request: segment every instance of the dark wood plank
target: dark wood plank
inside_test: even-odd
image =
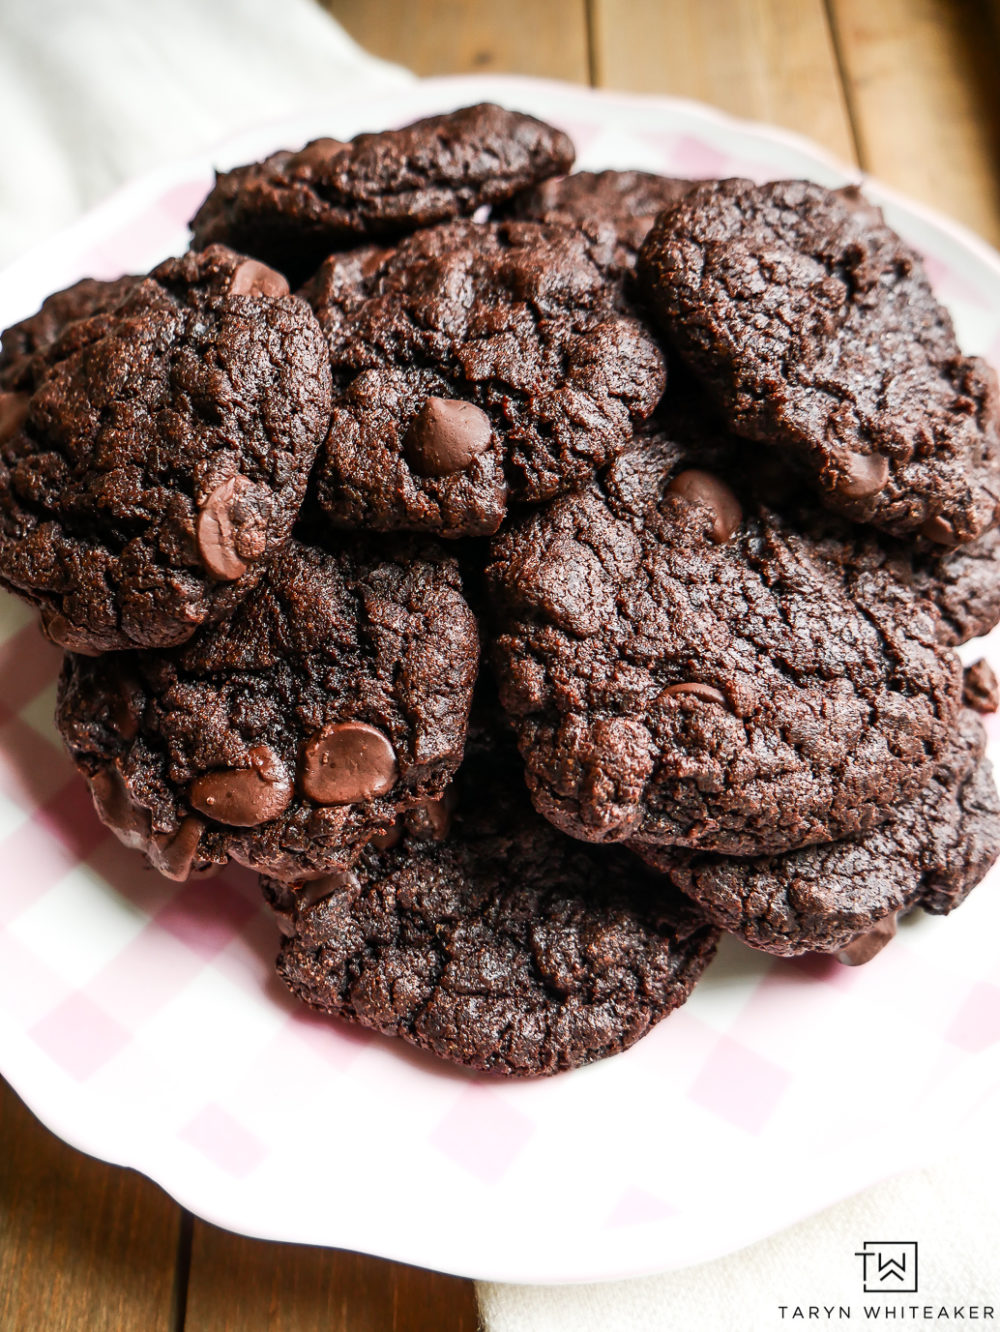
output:
[[[807,135],[844,160],[853,160],[854,142],[823,0],[627,0],[591,0],[593,21],[592,44],[595,81],[601,85],[637,91],[678,95],[704,101],[734,114],[775,123]]]
[[[43,1332],[51,1328],[92,1332],[172,1332],[174,1324],[174,1278],[181,1222],[181,1209],[151,1182],[134,1172],[103,1164],[68,1147],[39,1123],[5,1082],[0,1081],[0,1327],[6,1332]]]
[[[199,1221],[195,1221],[184,1332],[470,1332],[476,1332],[477,1314],[473,1283],[368,1256],[305,1246],[276,1244],[235,1236]]]
[[[325,7],[343,26],[349,34],[371,53],[403,64],[420,75],[504,72],[588,82],[589,72],[585,0],[506,0],[502,5],[491,0],[364,0],[321,0]]]
[[[863,166],[882,180],[958,218],[995,244],[1000,242],[1000,88],[996,74],[998,44],[990,7],[976,0],[828,0]]]

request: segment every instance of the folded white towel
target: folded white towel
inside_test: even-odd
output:
[[[697,1267],[629,1281],[570,1287],[550,1287],[479,1284],[481,1316],[488,1332],[773,1332],[798,1328],[915,1327],[925,1328],[988,1327],[1000,1324],[1000,1170],[995,1146],[983,1142],[946,1165],[910,1173],[883,1183],[808,1220],[736,1254]],[[917,1246],[917,1294],[864,1293],[862,1249],[867,1241],[914,1241]],[[880,1311],[877,1317],[865,1317],[866,1306]]]
[[[209,148],[215,141],[255,123],[323,107],[353,93],[395,87],[413,76],[367,55],[311,0],[89,0],[6,0],[0,7],[0,238],[0,264],[8,261],[35,241],[65,225],[127,178],[156,165]]]

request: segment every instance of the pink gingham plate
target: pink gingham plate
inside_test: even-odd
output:
[[[906,1166],[919,1165],[995,1121],[1000,1091],[1000,885],[994,875],[953,918],[907,921],[893,947],[863,969],[821,961],[779,962],[728,942],[689,1004],[627,1054],[579,1072],[531,1085],[506,1084],[454,1071],[400,1044],[319,1019],[293,1006],[272,974],[277,938],[248,875],[177,887],[153,874],[103,830],[61,750],[51,721],[58,661],[19,602],[2,598],[0,616],[0,1069],[50,1128],[87,1153],[139,1168],[199,1216],[249,1235],[356,1249],[483,1279],[547,1282],[606,1279],[697,1263],[746,1244]],[[82,276],[142,269],[186,245],[185,223],[210,183],[212,170],[322,133],[342,137],[489,97],[549,118],[574,135],[583,167],[631,166],[687,175],[807,176],[836,185],[853,174],[801,139],[676,100],[629,97],[518,79],[432,80],[310,120],[273,124],[129,185],[57,239],[32,251],[0,276],[0,327],[30,312],[48,292]],[[922,250],[968,350],[1000,355],[1000,257],[961,228],[870,183],[894,224]]]

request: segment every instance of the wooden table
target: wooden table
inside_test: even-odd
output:
[[[999,6],[976,0],[505,0],[326,0],[327,7],[365,48],[424,74],[514,72],[639,91],[696,97],[732,112],[791,127],[918,198],[936,205],[1000,245],[1000,89],[996,75]],[[288,1332],[472,1332],[477,1322],[472,1283],[365,1256],[260,1242],[231,1235],[191,1217],[144,1177],[85,1158],[42,1129],[10,1089],[0,1082],[0,1325],[4,1332],[214,1332],[218,1330]]]

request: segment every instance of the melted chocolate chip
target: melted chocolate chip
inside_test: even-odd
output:
[[[726,542],[738,529],[743,519],[742,506],[735,494],[727,484],[711,473],[696,469],[687,469],[674,476],[667,487],[667,492],[690,502],[701,504],[709,509],[713,516],[711,532],[712,539],[718,543]]]
[[[398,772],[395,754],[387,737],[374,727],[364,723],[351,721],[329,725],[313,736],[304,747],[299,781],[306,796],[320,804],[348,804],[370,799],[388,792],[397,780]]]
[[[254,259],[246,259],[236,267],[232,275],[229,291],[231,295],[249,295],[276,298],[286,297],[290,294],[289,283],[283,275],[274,269]]]
[[[837,960],[845,965],[856,966],[866,963],[876,956],[896,934],[897,926],[897,918],[894,912],[877,923],[873,929],[855,938],[835,955]]]
[[[488,449],[492,438],[492,428],[488,415],[474,404],[460,400],[428,397],[406,433],[403,444],[406,456],[415,471],[422,476],[442,476],[465,470],[474,460]]]
[[[207,571],[221,581],[234,581],[247,573],[248,561],[262,554],[266,546],[265,527],[252,502],[254,487],[248,479],[237,474],[217,485],[205,500],[198,515],[196,532],[199,554]]]
[[[453,792],[450,787],[439,800],[424,799],[416,806],[406,812],[405,821],[408,834],[421,840],[442,841],[447,837],[450,830],[455,802]]]
[[[699,682],[686,682],[665,686],[663,693],[670,696],[690,695],[700,700],[727,706],[727,701],[725,695],[713,686]]]
[[[322,137],[308,143],[305,147],[288,158],[285,163],[286,169],[308,168],[312,169],[323,166],[348,150],[349,145],[332,137]]]
[[[161,833],[154,834],[147,850],[149,862],[164,876],[177,881],[186,880],[192,873],[202,830],[205,826],[202,820],[194,816],[187,816],[173,835]],[[211,866],[213,872],[218,868]]]
[[[324,875],[292,884],[293,896],[293,906],[299,910],[313,906],[346,887],[351,881],[353,877],[351,873],[345,870]]]
[[[262,746],[249,751],[250,766],[238,769],[223,769],[210,772],[196,779],[190,787],[188,798],[192,807],[216,822],[239,827],[252,827],[268,822],[283,813],[292,799],[293,787],[284,767],[269,748]]]
[[[398,819],[384,831],[376,834],[370,840],[370,844],[377,850],[383,852],[392,849],[400,843],[404,835],[404,829],[402,821]]]
[[[950,547],[958,544],[954,528],[950,521],[939,515],[934,515],[923,523],[920,529],[920,533],[935,543]]]
[[[851,499],[866,498],[883,490],[888,480],[889,472],[888,460],[884,455],[877,453],[865,454],[847,453],[837,458],[841,471],[836,482],[836,489],[842,495]]]
[[[96,657],[101,654],[89,644],[85,636],[60,613],[47,609],[42,611],[41,625],[44,635],[57,646],[84,656]]]
[[[150,816],[148,811],[133,801],[118,770],[113,767],[102,767],[91,776],[89,785],[94,804],[101,819],[115,834],[122,843],[132,849],[146,849],[150,835]]]

